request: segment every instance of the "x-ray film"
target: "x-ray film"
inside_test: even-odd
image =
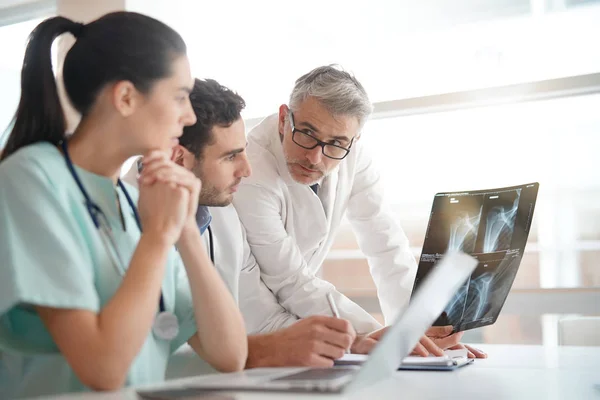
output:
[[[497,189],[450,193],[439,193],[435,196],[422,252],[420,259],[413,292],[446,252],[460,250],[477,258],[479,262],[478,266],[454,297],[434,324],[438,326],[452,325],[457,332],[492,324],[496,321],[512,285],[522,258],[532,221],[539,186],[538,182],[524,185]]]

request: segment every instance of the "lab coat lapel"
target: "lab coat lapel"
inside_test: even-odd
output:
[[[279,134],[275,131],[275,135],[271,135],[269,139],[269,144],[270,152],[275,156],[277,163],[277,168],[280,176],[286,184],[290,194],[295,216],[295,223],[294,229],[297,241],[303,245],[301,247],[303,252],[310,249],[319,247],[327,238],[328,230],[329,226],[325,210],[321,201],[314,193],[309,186],[300,184],[293,180],[287,166]]]
[[[328,224],[328,228],[330,228],[331,224],[338,186],[338,170],[336,169],[329,175],[323,180],[320,190],[319,197],[321,199],[322,205],[324,209]]]

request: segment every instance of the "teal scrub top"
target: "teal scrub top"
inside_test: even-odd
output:
[[[89,310],[98,313],[117,291],[139,240],[140,234],[133,212],[120,188],[111,179],[74,167],[89,195],[106,215],[125,265],[115,266],[84,204],[84,198],[68,169],[64,158],[56,147],[48,143],[39,143],[25,147],[0,163],[0,399],[45,395],[88,390],[78,379],[62,355],[35,311],[34,306]],[[162,292],[166,308],[178,317],[180,328],[178,336],[170,341],[160,339],[150,332],[129,370],[125,385],[137,385],[163,381],[169,356],[196,332],[196,328],[189,284],[181,259],[174,247],[169,256],[162,285]],[[128,192],[137,205],[138,192],[134,187],[127,186]],[[116,201],[117,196],[123,211],[125,226],[124,231]]]

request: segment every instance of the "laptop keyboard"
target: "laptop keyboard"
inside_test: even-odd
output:
[[[309,380],[313,381],[324,380],[331,380],[351,374],[358,372],[356,368],[315,368],[292,374],[273,379],[273,381],[304,381]]]

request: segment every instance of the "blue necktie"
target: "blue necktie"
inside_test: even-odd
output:
[[[317,196],[318,194],[318,186],[320,185],[316,184],[311,185],[310,187]]]

